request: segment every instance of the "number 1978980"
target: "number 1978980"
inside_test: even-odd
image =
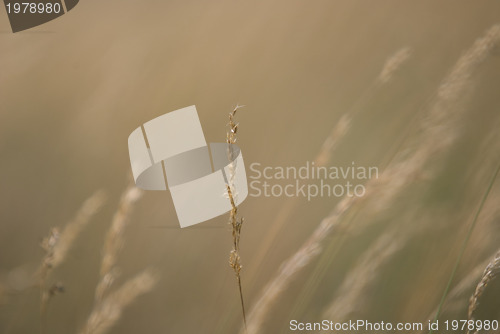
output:
[[[49,14],[56,13],[56,14],[61,12],[61,6],[59,3],[55,3],[29,2],[24,2],[20,3],[7,3],[6,6],[8,14],[12,13],[19,14],[17,13],[28,14],[41,14],[45,13]]]

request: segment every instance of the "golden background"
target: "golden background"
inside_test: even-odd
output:
[[[65,293],[51,299],[47,313],[48,334],[79,333],[91,312],[104,239],[120,196],[128,184],[130,171],[126,137],[139,125],[169,111],[196,104],[207,142],[224,141],[228,113],[237,103],[247,105],[238,113],[239,139],[247,168],[254,161],[266,166],[299,166],[314,160],[332,129],[344,114],[353,113],[351,127],[332,154],[329,165],[378,166],[382,172],[411,129],[417,129],[440,84],[463,53],[493,25],[500,22],[500,3],[496,1],[295,1],[84,1],[63,17],[28,31],[12,34],[4,10],[0,15],[0,276],[4,292],[0,308],[0,333],[37,333],[39,326],[39,292],[28,283],[44,255],[39,243],[54,226],[62,227],[71,219],[84,200],[101,187],[108,193],[108,202],[76,240],[65,261],[49,278],[64,283]],[[473,216],[498,160],[498,129],[500,53],[495,47],[487,59],[475,68],[461,115],[453,125],[459,135],[452,146],[427,165],[434,176],[430,177],[423,170],[411,186],[374,215],[361,212],[346,224],[364,226],[354,234],[349,227],[333,231],[325,240],[325,249],[294,277],[267,313],[260,333],[288,333],[288,323],[292,318],[302,322],[322,320],[324,310],[339,295],[344,279],[370,245],[391,226],[426,225],[383,265],[381,270],[359,279],[372,280],[357,302],[361,308],[350,318],[392,321],[425,321],[438,305]],[[128,307],[110,333],[237,333],[242,323],[236,283],[227,259],[232,242],[226,216],[218,217],[199,228],[179,229],[169,192],[146,192],[133,209],[119,261],[121,283],[146,267],[155,267],[161,278],[153,291],[138,298]],[[339,200],[335,198],[297,199],[286,209],[288,198],[248,198],[238,210],[245,219],[241,242],[243,292],[248,313],[284,261],[295,253]],[[497,201],[500,190],[496,184],[484,208],[493,212],[479,220],[458,270],[454,284],[499,249]],[[412,53],[387,84],[376,84],[386,60],[406,46]],[[467,288],[449,319],[466,319],[468,300],[476,283]],[[489,298],[487,317],[498,319],[500,307],[496,298]],[[342,246],[329,261],[323,260],[330,244]],[[283,210],[291,211],[280,228],[274,227]]]

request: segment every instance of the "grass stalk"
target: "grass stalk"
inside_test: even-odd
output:
[[[464,254],[469,240],[476,225],[479,216],[489,195],[495,181],[500,170],[500,165],[498,165],[480,202],[478,209],[477,209],[462,245],[451,274],[449,278],[446,286],[437,309],[436,313],[434,317],[434,321],[437,320],[450,290],[452,283]],[[432,334],[434,330],[430,330],[428,334]]]
[[[498,251],[493,258],[488,264],[482,275],[481,279],[477,285],[475,290],[473,294],[470,299],[468,311],[468,321],[475,321],[474,315],[479,306],[481,297],[482,297],[488,285],[497,277],[500,272],[500,251]],[[471,333],[469,328],[468,328],[467,334]],[[476,329],[475,333],[479,332]]]
[[[68,223],[61,232],[58,228],[52,228],[50,234],[42,242],[41,246],[45,251],[45,255],[39,268],[37,274],[39,279],[40,293],[40,333],[43,334],[47,332],[47,309],[50,299],[57,294],[64,291],[64,285],[60,282],[54,283],[49,287],[47,283],[51,272],[66,260],[69,252],[82,230],[87,226],[91,219],[100,209],[106,200],[106,196],[102,190],[95,193],[85,201],[73,220]]]
[[[238,208],[236,204],[236,199],[237,193],[234,184],[234,180],[236,173],[236,162],[233,147],[237,140],[238,123],[236,123],[234,118],[236,113],[242,106],[237,105],[229,114],[229,130],[227,133],[226,143],[228,144],[227,153],[229,164],[229,169],[228,184],[226,184],[226,190],[231,206],[229,218],[229,223],[232,229],[233,248],[230,252],[229,261],[230,266],[233,270],[236,276],[238,287],[242,311],[243,321],[246,332],[247,328],[247,324],[241,279],[241,271],[242,267],[241,263],[239,242],[240,242],[241,231],[244,220],[243,218],[238,219],[237,214]]]

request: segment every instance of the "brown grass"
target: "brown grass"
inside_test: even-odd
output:
[[[41,318],[40,332],[45,334],[46,328],[46,313],[48,304],[51,298],[59,293],[64,292],[64,286],[62,282],[57,282],[47,287],[47,281],[51,272],[65,261],[70,250],[78,236],[91,219],[99,210],[105,202],[106,197],[103,191],[98,191],[88,198],[84,203],[73,220],[68,223],[61,232],[56,228],[52,228],[50,235],[42,241],[42,248],[46,251],[38,272],[40,289],[41,293],[40,300],[40,320]]]
[[[76,239],[80,233],[89,222],[92,217],[97,213],[107,199],[103,191],[98,191],[89,198],[84,203],[73,220],[68,223],[61,232],[56,227],[51,230],[50,235],[43,240],[41,245],[45,252],[45,256],[43,259],[38,272],[42,282],[44,283],[50,271],[54,269],[63,263]]]
[[[135,202],[140,199],[143,192],[131,184],[122,195],[118,208],[114,216],[105,240],[100,271],[100,278],[96,288],[94,306],[86,323],[80,333],[85,334],[102,334],[107,332],[120,318],[125,308],[139,296],[153,289],[158,280],[158,275],[149,269],[128,280],[116,289],[110,292],[111,288],[117,277],[118,270],[117,263],[118,256],[124,243],[124,232]],[[80,232],[89,223],[90,219],[101,207],[105,199],[104,193],[100,190],[85,202],[73,221],[67,224],[61,233],[58,228],[53,228],[49,236],[43,241],[42,245],[46,252],[38,273],[40,278],[41,296],[41,323],[40,330],[42,334],[47,332],[47,321],[46,312],[49,301],[52,297],[64,291],[64,286],[60,281],[48,286],[46,282],[51,271],[63,263]]]
[[[391,206],[394,200],[401,191],[414,181],[418,179],[427,162],[450,148],[457,139],[459,131],[457,123],[463,113],[463,102],[467,92],[472,86],[471,78],[475,70],[487,57],[500,40],[500,25],[495,25],[487,31],[484,36],[476,40],[470,49],[462,55],[439,87],[436,95],[421,123],[420,131],[413,145],[413,152],[409,154],[407,150],[400,152],[384,171],[378,179],[369,180],[366,186],[366,196],[360,199],[353,197],[346,197],[341,200],[296,253],[284,261],[277,273],[264,288],[256,302],[251,309],[248,318],[248,333],[258,333],[264,321],[269,315],[272,306],[294,277],[322,251],[321,243],[339,224],[347,211],[355,204],[369,202],[374,213],[378,212]],[[363,228],[363,224],[357,224],[356,228]]]
[[[345,197],[320,224],[314,234],[295,255],[283,263],[279,272],[269,285],[265,287],[260,297],[251,311],[252,323],[257,324],[263,321],[265,315],[271,305],[269,303],[283,291],[294,276],[298,272],[320,252],[320,242],[314,241],[322,239],[322,235],[327,235],[332,227],[331,222],[336,220],[343,216],[354,202],[355,198]],[[324,141],[314,160],[316,166],[327,166],[330,161],[332,154],[350,129],[352,119],[359,110],[359,106],[365,99],[361,98],[350,110],[341,117]],[[280,211],[277,218],[265,235],[256,257],[257,262],[253,269],[259,265],[282,227],[291,214],[298,201],[298,197],[292,197]],[[372,87],[388,83],[394,75],[411,55],[411,50],[406,47],[399,50],[386,61],[379,76]],[[257,332],[260,325],[254,327],[252,324],[249,333]]]
[[[480,304],[481,299],[484,294],[486,289],[491,282],[496,279],[500,271],[500,251],[498,251],[490,262],[489,262],[484,271],[479,282],[476,287],[474,292],[469,301],[468,316],[468,320],[475,320],[475,313],[478,308]],[[470,333],[469,329],[466,333]]]
[[[96,302],[100,302],[104,296],[116,279],[119,271],[116,265],[119,253],[124,243],[124,231],[129,219],[134,203],[142,197],[143,192],[134,185],[130,185],[122,195],[118,208],[114,216],[109,230],[108,230],[104,245],[100,270],[100,278],[95,291],[95,298]]]
[[[158,281],[158,275],[149,269],[145,270],[140,274],[128,280],[113,291],[110,291],[116,280],[119,270],[117,264],[119,254],[124,242],[124,232],[130,217],[134,203],[140,199],[143,191],[130,184],[122,195],[118,208],[114,216],[105,240],[100,271],[100,278],[95,291],[95,299],[94,306],[86,323],[80,333],[83,334],[102,334],[108,332],[120,319],[124,309],[138,297],[152,290]]]
[[[377,78],[379,82],[383,84],[388,83],[392,79],[396,72],[400,69],[402,64],[406,62],[411,55],[411,49],[408,47],[404,47],[399,50],[392,56],[387,60],[378,78]]]
[[[144,270],[143,272],[128,280],[117,289],[106,296],[94,307],[84,327],[79,333],[82,334],[103,334],[108,332],[120,319],[123,313],[124,309],[140,296],[150,291],[154,288],[158,281],[157,275],[150,270]]]
[[[331,159],[333,153],[340,144],[345,136],[349,131],[354,117],[371,96],[375,88],[381,87],[389,82],[408,59],[411,54],[410,48],[404,47],[388,58],[381,71],[378,78],[371,85],[367,92],[344,114],[340,118],[331,130],[314,159],[315,165],[319,167],[327,166]],[[258,267],[262,262],[278,234],[290,217],[299,201],[299,197],[293,197],[288,200],[280,210],[276,218],[267,231],[255,256],[256,260],[249,272],[256,272]],[[249,277],[253,280],[253,275]]]
[[[242,289],[241,276],[241,271],[242,267],[241,263],[239,241],[240,243],[241,230],[244,220],[243,218],[238,219],[237,214],[238,209],[235,203],[235,199],[237,195],[237,190],[234,185],[234,180],[236,173],[236,162],[232,145],[236,144],[238,125],[235,121],[234,117],[238,109],[242,107],[237,105],[229,114],[229,129],[226,141],[228,145],[227,157],[228,155],[229,165],[229,169],[228,184],[226,185],[227,195],[231,204],[231,208],[229,218],[229,223],[232,229],[233,247],[230,253],[229,260],[230,267],[232,268],[236,276],[239,292],[243,318],[244,326],[246,329],[247,325],[245,307]]]
[[[396,253],[398,253],[405,245],[408,236],[402,235],[394,228],[384,233],[365,251],[359,260],[350,271],[339,288],[339,292],[332,302],[323,313],[324,319],[336,319],[336,321],[344,321],[349,319],[352,314],[364,305],[364,298],[367,294],[367,290],[379,276],[383,271],[384,265],[388,263]]]
[[[242,267],[240,243],[243,219],[238,216],[237,193],[233,183],[236,164],[231,164],[226,191],[231,205],[229,219],[232,235],[232,248],[229,255],[229,264],[236,277],[243,315],[244,326],[248,333],[262,333],[266,320],[272,318],[278,301],[287,292],[293,281],[321,255],[327,260],[317,263],[316,269],[328,267],[333,256],[325,246],[328,237],[345,225],[349,228],[349,237],[356,237],[374,220],[357,220],[351,225],[351,213],[362,211],[368,215],[382,213],[395,206],[409,186],[431,180],[439,170],[429,170],[429,166],[441,168],[443,158],[457,143],[462,133],[466,102],[475,85],[474,74],[500,40],[500,26],[496,25],[475,41],[471,48],[462,55],[442,82],[420,119],[418,132],[405,140],[404,145],[390,161],[379,179],[368,181],[366,198],[342,198],[319,224],[301,246],[285,260],[257,297],[247,317],[242,289]],[[130,278],[120,278],[119,262],[121,250],[125,243],[125,234],[135,202],[140,199],[142,192],[131,185],[123,194],[106,236],[93,307],[79,334],[103,334],[109,332],[122,318],[127,307],[142,295],[153,290],[159,280],[156,271],[147,269]],[[406,227],[407,223],[397,228],[392,226],[376,235],[349,270],[336,292],[323,311],[323,317],[339,321],[347,319],[361,308],[376,281],[384,272],[388,263],[404,248],[416,230]],[[67,262],[77,239],[104,201],[103,193],[97,193],[82,206],[75,219],[61,229],[55,227],[41,244],[46,252],[37,273],[41,294],[40,303],[42,323],[46,321],[46,309],[52,297],[64,291],[63,283],[52,280],[54,270]],[[475,319],[490,285],[498,276],[500,269],[500,251],[487,263],[473,264],[473,269],[464,269],[465,277],[442,299],[451,306],[464,309],[466,305],[461,298],[479,281],[470,299],[468,310],[469,319]],[[353,121],[353,113],[348,112],[342,116],[326,139],[314,160],[317,166],[326,166],[330,162],[333,152],[349,130]],[[279,229],[283,227],[293,212],[299,199],[293,197],[277,214],[277,219],[268,228],[254,258],[256,267],[263,261],[273,242],[279,241]],[[375,83],[380,86],[393,80],[396,72],[409,57],[411,49],[403,48],[387,60]],[[496,239],[490,223],[484,229],[477,242],[483,241],[485,245],[478,246],[478,263],[484,259],[484,251],[491,251],[489,247]],[[238,125],[235,120],[238,105],[229,115],[228,144],[235,144]],[[494,217],[498,215],[497,200],[488,207]],[[8,288],[0,283],[0,303]],[[259,270],[250,270],[245,278],[247,283],[252,274],[255,278]],[[442,288],[437,281],[430,289],[434,292]],[[233,160],[232,145],[228,145],[228,157]],[[419,222],[419,217],[413,216],[411,223]],[[340,244],[345,240],[340,237],[335,240]],[[47,332],[46,325],[42,324],[42,332]],[[429,308],[436,305],[426,300]],[[421,290],[415,288],[415,297]],[[434,222],[430,216],[427,224]]]

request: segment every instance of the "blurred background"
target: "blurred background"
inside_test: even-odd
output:
[[[439,304],[478,207],[498,163],[500,50],[494,46],[473,70],[452,106],[461,112],[442,132],[453,131],[453,140],[421,136],[420,125],[439,97],[437,91],[460,57],[494,24],[500,23],[500,4],[496,1],[325,1],[128,1],[82,0],[72,12],[34,29],[12,34],[5,11],[0,16],[0,333],[37,333],[40,324],[39,292],[30,282],[45,254],[39,243],[55,227],[64,228],[87,198],[100,188],[108,194],[108,201],[76,239],[65,262],[50,274],[49,282],[63,281],[66,292],[51,299],[47,312],[47,333],[77,333],[85,324],[93,306],[104,240],[121,195],[131,180],[126,137],[139,125],[160,115],[190,105],[196,104],[207,142],[224,142],[228,114],[237,103],[247,105],[236,117],[240,123],[238,139],[247,167],[255,161],[265,166],[301,166],[315,160],[323,144],[344,114],[351,118],[350,128],[330,154],[327,165],[340,166],[377,166],[382,173],[400,151],[408,155],[424,140],[450,143],[404,180],[405,187],[380,207],[376,202],[378,196],[391,191],[380,184],[373,198],[353,207],[342,221],[342,227],[324,234],[320,250],[301,267],[266,306],[257,331],[261,333],[288,333],[290,319],[306,322],[335,318],[338,301],[349,311],[343,318],[394,321],[428,321]],[[125,242],[119,256],[120,284],[147,267],[156,267],[160,279],[155,288],[132,303],[108,333],[237,333],[242,325],[238,289],[227,258],[233,243],[226,216],[221,216],[197,227],[180,229],[169,192],[147,192],[135,205],[124,233]],[[247,313],[251,313],[267,284],[275,278],[283,262],[297,252],[341,198],[283,198],[249,197],[238,210],[245,219],[241,240],[242,280]],[[464,289],[455,291],[456,300],[443,305],[441,319],[467,319],[468,300],[486,265],[500,246],[498,204],[500,184],[493,185],[453,279],[452,290],[462,281]],[[493,282],[478,313],[484,318],[499,319],[498,291]],[[386,82],[379,77],[387,60],[405,47],[410,54]],[[379,241],[393,251],[381,258],[374,249]],[[365,262],[379,264],[358,272]],[[390,231],[388,242],[378,239]],[[355,299],[343,297],[356,290]]]

